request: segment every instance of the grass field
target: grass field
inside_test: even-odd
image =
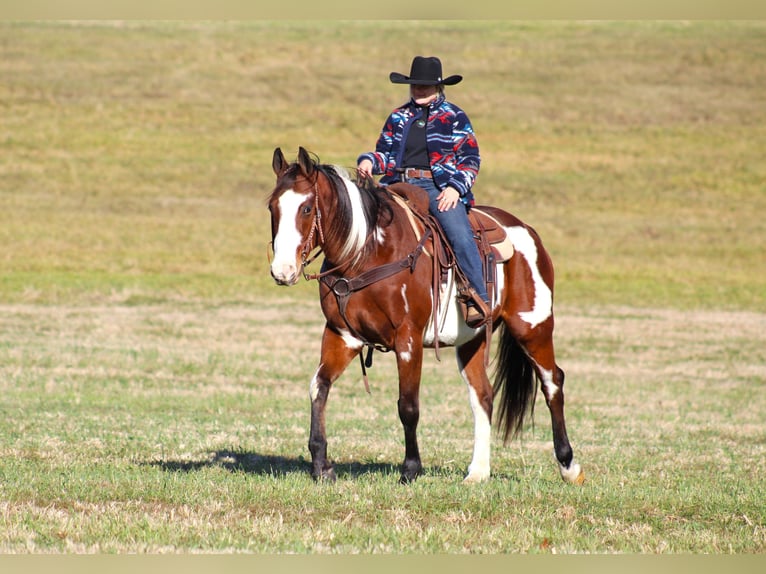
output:
[[[762,22],[32,22],[0,24],[0,542],[3,553],[180,552],[331,553],[765,553],[766,549],[766,228],[766,25]],[[484,159],[477,190],[481,201],[505,207],[538,228],[557,267],[557,349],[567,376],[569,434],[589,481],[581,489],[562,484],[552,459],[548,413],[540,398],[533,427],[508,447],[494,443],[493,480],[470,488],[461,483],[471,452],[472,422],[465,389],[447,352],[440,364],[428,355],[424,372],[420,434],[426,474],[411,487],[396,484],[403,452],[392,357],[377,354],[368,397],[354,367],[337,383],[329,404],[330,453],[340,474],[336,485],[315,485],[308,476],[308,381],[316,366],[322,322],[312,283],[282,290],[272,285],[267,267],[268,220],[264,200],[272,185],[271,154],[278,145],[290,156],[302,145],[327,162],[352,166],[357,154],[372,147],[385,116],[405,95],[387,80],[389,71],[406,71],[415,53],[440,55],[446,71],[466,77],[447,94],[471,115]]]

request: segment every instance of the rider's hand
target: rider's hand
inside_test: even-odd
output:
[[[368,178],[372,178],[373,174],[372,173],[373,163],[368,159],[363,159],[357,166],[358,173],[363,176]]]
[[[458,191],[451,187],[447,187],[441,192],[437,198],[439,211],[443,212],[448,211],[456,207],[456,206],[460,201],[460,195]]]

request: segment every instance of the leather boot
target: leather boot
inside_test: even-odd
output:
[[[466,312],[465,320],[467,325],[471,328],[477,328],[491,320],[491,311],[486,303],[478,295],[473,288],[467,290]]]

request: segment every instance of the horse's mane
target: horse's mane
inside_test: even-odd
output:
[[[384,227],[389,225],[393,218],[393,211],[389,202],[390,195],[385,189],[377,184],[373,179],[360,175],[357,169],[350,170],[336,166],[321,165],[317,168],[326,170],[325,175],[330,178],[336,188],[343,183],[344,178],[354,184],[360,192],[366,220],[371,227],[376,225]]]
[[[341,243],[349,237],[350,230],[354,227],[354,212],[349,194],[349,186],[354,186],[358,191],[366,225],[367,235],[374,233],[375,228],[388,226],[393,220],[393,210],[390,204],[390,196],[386,190],[378,185],[370,178],[361,177],[356,169],[350,170],[337,166],[322,164],[317,164],[315,168],[328,179],[337,193],[338,208],[334,216],[332,230],[328,230],[328,235],[337,232],[336,239]],[[364,242],[360,256],[366,251],[372,248],[374,243],[360,237],[360,242]]]
[[[394,212],[391,206],[390,194],[385,188],[380,186],[371,178],[361,176],[357,170],[329,164],[323,164],[315,154],[311,154],[311,159],[316,175],[325,177],[336,192],[334,198],[338,205],[332,215],[332,224],[325,227],[325,234],[328,240],[338,245],[343,245],[348,241],[352,230],[360,223],[354,221],[355,213],[355,203],[357,216],[359,211],[358,202],[353,202],[349,194],[355,191],[349,187],[354,186],[358,191],[359,198],[368,236],[377,227],[388,227],[394,219]],[[302,173],[299,163],[292,163],[281,177],[281,183],[272,193],[269,199],[270,202],[285,189],[293,186]],[[365,248],[370,248],[373,242],[365,242]],[[361,237],[360,243],[366,239]]]
[[[312,153],[312,161],[314,168],[328,179],[336,190],[346,189],[346,180],[355,185],[360,192],[365,218],[370,228],[378,225],[384,227],[389,225],[393,218],[393,211],[390,205],[390,194],[373,179],[360,175],[357,169],[322,163],[316,155]],[[345,219],[352,214],[349,198],[346,194],[340,193],[338,197],[340,209],[337,215],[340,219],[336,223],[346,229],[352,222]],[[299,165],[295,163],[290,165],[285,175],[293,181],[301,173]]]

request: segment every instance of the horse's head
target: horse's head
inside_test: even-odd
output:
[[[271,263],[271,275],[279,285],[294,285],[299,279],[308,255],[318,244],[317,233],[321,234],[320,213],[317,206],[317,196],[318,174],[315,163],[303,147],[299,149],[298,162],[291,164],[287,162],[280,148],[276,148],[273,156],[272,167],[277,178],[276,186],[270,197],[268,206],[271,214],[271,228],[274,257]]]

